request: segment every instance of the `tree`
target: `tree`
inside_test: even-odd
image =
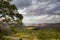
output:
[[[14,5],[10,4],[11,0],[0,0],[0,18],[3,18],[3,20],[1,21],[6,22],[16,22],[20,24],[22,24],[23,15],[22,17],[22,15],[18,13],[16,6],[13,4]]]
[[[23,17],[22,15],[18,13],[16,6],[14,4],[10,4],[10,2],[13,0],[0,0],[0,17],[1,21],[0,22],[5,23],[3,22],[8,23],[10,22],[12,24],[13,23],[17,23],[21,25],[24,23],[22,23]],[[4,35],[8,34],[7,33],[5,30],[5,28],[3,31],[3,28],[2,30],[0,26],[0,36],[1,40],[2,40],[3,36]],[[9,24],[9,26],[10,26],[10,25]],[[4,33],[4,34],[3,34],[3,33]]]

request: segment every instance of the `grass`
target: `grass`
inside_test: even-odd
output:
[[[40,29],[38,30],[34,30],[33,27],[27,27],[27,28],[19,30],[18,29],[16,34],[11,34],[12,37],[19,37],[20,40],[22,38],[24,40],[60,40],[60,30],[58,29],[45,28]],[[58,32],[58,30],[59,30],[59,31]]]

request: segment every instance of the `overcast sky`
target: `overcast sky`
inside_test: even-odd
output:
[[[39,23],[46,22],[47,20],[51,20],[47,22],[50,23],[50,21],[56,22],[60,22],[59,19],[60,21],[60,0],[13,0],[13,2],[11,3],[13,3],[17,6],[19,13],[23,15],[24,17],[23,22],[26,23]],[[50,15],[51,15],[51,16],[50,17]],[[53,15],[55,16],[52,16]],[[55,19],[56,19],[56,20],[55,21]],[[45,20],[45,21],[44,22],[44,20]]]

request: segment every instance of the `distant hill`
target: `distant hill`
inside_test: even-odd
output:
[[[60,28],[60,23],[41,23],[37,24],[31,24],[27,26],[32,27],[44,28]]]

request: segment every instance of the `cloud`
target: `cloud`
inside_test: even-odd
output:
[[[35,13],[36,15],[60,15],[60,13],[55,13],[58,10],[58,8],[60,9],[59,3],[60,4],[60,2],[54,1],[52,2],[52,0],[51,1],[43,1],[41,0],[42,2],[40,3],[40,2],[36,3],[28,8],[27,9],[29,12],[27,12],[31,14],[31,13]],[[36,6],[33,8],[32,6]],[[31,9],[32,8],[32,9]],[[35,8],[35,9],[34,9]]]
[[[35,23],[34,22],[38,23],[43,22],[48,22],[46,21],[51,22],[51,20],[54,24],[54,22],[58,22],[59,24],[60,20],[59,22],[60,18],[60,0],[15,0],[11,3],[13,3],[17,6],[19,13],[23,15],[24,17],[23,22],[29,23],[27,22],[33,23],[31,22]],[[56,16],[53,15],[58,15]],[[54,16],[51,16],[52,15]]]
[[[21,10],[22,9],[24,10],[25,13],[28,13],[26,15],[46,15],[47,14],[47,15],[60,15],[60,12],[58,12],[60,10],[60,1],[59,0],[15,0],[13,2],[17,6],[18,10]],[[25,10],[24,9],[25,9]]]
[[[18,10],[19,14],[26,15],[28,13],[26,13],[22,10]]]
[[[18,9],[22,9],[31,5],[31,0],[13,0],[12,3],[16,5]]]

